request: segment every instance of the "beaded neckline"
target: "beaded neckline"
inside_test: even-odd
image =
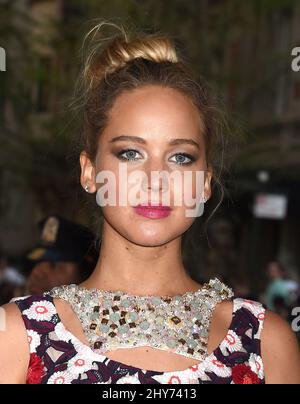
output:
[[[101,354],[112,349],[125,348],[141,346],[151,346],[184,355],[196,359],[203,360],[207,355],[208,332],[213,311],[217,303],[233,298],[232,290],[215,277],[196,291],[188,291],[181,295],[169,296],[144,295],[140,296],[121,291],[110,291],[93,288],[89,289],[74,284],[57,287],[46,293],[54,297],[63,299],[69,302],[80,321],[87,339],[92,349]]]
[[[177,298],[181,298],[183,299],[189,296],[192,296],[198,294],[202,289],[208,285],[208,283],[204,283],[203,286],[194,291],[188,291],[184,293],[180,294],[172,295],[154,295],[150,294],[146,295],[137,295],[123,291],[119,290],[107,290],[99,288],[93,288],[89,289],[83,286],[81,286],[74,284],[70,284],[69,286],[74,288],[78,290],[83,290],[90,293],[98,293],[104,295],[110,296],[119,295],[123,297],[133,298],[137,298],[143,300],[147,300],[152,298],[156,298],[164,300],[167,299],[176,300]]]

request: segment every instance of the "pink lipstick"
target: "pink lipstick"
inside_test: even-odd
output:
[[[153,204],[141,204],[137,206],[134,207],[135,212],[139,215],[149,218],[154,219],[159,219],[164,218],[170,215],[171,211],[171,207],[160,204],[155,204],[151,203]]]

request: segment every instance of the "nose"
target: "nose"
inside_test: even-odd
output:
[[[145,167],[145,175],[142,182],[141,186],[143,191],[147,193],[151,191],[155,193],[162,193],[168,191],[169,187],[169,173],[167,169],[164,164],[156,160],[151,160]]]

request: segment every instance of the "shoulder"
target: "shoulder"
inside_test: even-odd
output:
[[[40,295],[31,295],[14,298],[7,304],[2,306],[0,312],[0,384],[11,383],[16,383],[21,384],[26,382],[27,373],[30,362],[31,355],[35,350],[42,334],[46,334],[53,330],[58,321],[57,319],[55,306],[52,297],[47,294]]]
[[[0,320],[1,321],[0,328],[0,384],[13,383],[26,383],[26,376],[29,363],[30,355],[29,347],[26,330],[20,311],[16,304],[12,303],[9,303],[1,307]]]
[[[264,364],[266,379],[266,383],[271,384],[300,384],[300,353],[298,340],[289,323],[271,310],[266,310],[266,315],[261,340],[262,357]]]

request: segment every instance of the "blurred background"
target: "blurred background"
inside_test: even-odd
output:
[[[186,266],[195,279],[203,281],[217,275],[235,289],[236,295],[261,300],[291,321],[291,307],[299,306],[300,245],[299,240],[300,213],[300,73],[292,70],[292,49],[300,46],[300,2],[291,0],[174,0],[166,1],[142,0],[0,0],[0,45],[6,52],[6,69],[0,73],[0,297],[3,304],[10,296],[32,291],[27,285],[35,262],[43,263],[43,252],[31,253],[36,246],[44,248],[48,233],[55,220],[46,226],[46,237],[40,224],[43,218],[53,214],[87,227],[98,235],[99,229],[95,217],[87,208],[78,177],[78,160],[71,140],[78,131],[79,123],[68,109],[68,103],[72,95],[80,61],[79,52],[83,36],[97,18],[104,18],[149,32],[161,31],[170,35],[196,73],[204,76],[220,95],[229,118],[228,133],[230,140],[226,149],[224,174],[225,196],[221,205],[209,221],[204,232],[202,219],[198,220],[185,237],[183,253]],[[217,192],[214,200],[208,203],[208,214],[219,203]],[[35,258],[28,264],[28,256]],[[57,241],[54,235],[52,243]]]

